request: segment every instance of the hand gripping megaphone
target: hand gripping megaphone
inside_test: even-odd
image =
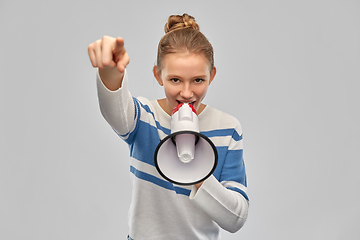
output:
[[[215,146],[209,138],[199,132],[199,128],[198,117],[195,110],[192,105],[186,103],[182,103],[173,109],[171,120],[171,134],[165,137],[158,145],[155,151],[154,157],[155,167],[163,178],[173,183],[181,185],[193,185],[202,182],[214,172],[218,161],[218,154]]]

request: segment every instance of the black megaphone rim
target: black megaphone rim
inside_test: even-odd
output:
[[[210,176],[215,170],[217,166],[218,160],[218,153],[216,147],[212,141],[206,136],[198,132],[190,131],[186,130],[184,131],[179,131],[171,134],[167,136],[163,139],[160,142],[157,146],[154,155],[154,163],[157,170],[162,177],[168,181],[175,184],[180,185],[194,185],[198,183],[202,182]],[[210,172],[204,177],[201,179],[197,181],[188,183],[178,182],[166,176],[161,170],[158,164],[158,162],[157,158],[158,152],[161,147],[169,138],[173,138],[178,135],[180,135],[181,134],[193,134],[197,136],[202,138],[208,142],[212,148],[214,153],[214,165]],[[174,143],[172,140],[171,141]]]

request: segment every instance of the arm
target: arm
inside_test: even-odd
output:
[[[104,118],[120,137],[126,139],[128,133],[132,131],[135,124],[135,107],[133,99],[127,87],[128,83],[127,75],[125,70],[124,74],[122,84],[120,88],[114,91],[108,89],[101,77],[97,73],[97,88],[100,110]]]
[[[126,67],[129,62],[129,57],[124,46],[124,40],[121,38],[114,38],[105,36],[102,38],[89,45],[88,50],[89,57],[93,67],[98,67],[97,82],[97,88],[101,113],[114,130],[122,137],[130,131],[131,132],[134,121],[134,116],[135,112],[132,97],[127,88],[127,79],[125,71]]]
[[[247,218],[249,204],[248,197],[246,193],[246,176],[245,167],[243,159],[242,143],[242,133],[240,124],[239,122],[234,130],[228,146],[228,150],[226,155],[224,164],[222,167],[221,175],[218,180],[213,176],[211,176],[203,182],[201,186],[194,186],[190,195],[191,201],[210,216],[220,227],[230,232],[236,232],[243,226]]]
[[[228,189],[219,182],[214,176],[210,176],[209,178],[205,180],[200,188],[196,191],[194,186],[189,198],[200,208],[206,213],[223,229],[233,233],[239,230],[244,224],[247,218],[249,203],[241,194],[235,191]]]

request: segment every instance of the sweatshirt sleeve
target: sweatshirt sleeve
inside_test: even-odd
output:
[[[233,233],[239,230],[244,224],[247,218],[249,205],[249,200],[246,191],[247,191],[247,187],[245,167],[243,159],[243,151],[242,132],[240,123],[237,123],[228,146],[225,162],[222,168],[221,175],[218,180],[214,175],[212,175],[204,181],[200,188],[198,190],[194,185],[189,197],[191,201],[206,213],[223,229]]]
[[[249,203],[245,197],[237,192],[226,188],[212,175],[206,180],[197,191],[194,185],[190,195],[192,202],[200,208],[206,213],[223,229],[233,233],[239,230],[244,224],[247,218]]]
[[[100,78],[98,71],[96,78],[97,83],[97,87],[100,110],[104,118],[119,136],[126,140],[130,132],[134,130],[136,122],[136,111],[134,102],[133,98],[128,90],[128,79],[127,74],[125,69],[125,73],[121,88],[117,90],[113,91],[109,90],[104,84]]]

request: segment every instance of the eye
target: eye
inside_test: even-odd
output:
[[[193,81],[196,83],[201,83],[205,80],[204,79],[198,78]]]
[[[171,78],[171,81],[174,83],[178,83],[179,81],[179,79],[175,78]]]

